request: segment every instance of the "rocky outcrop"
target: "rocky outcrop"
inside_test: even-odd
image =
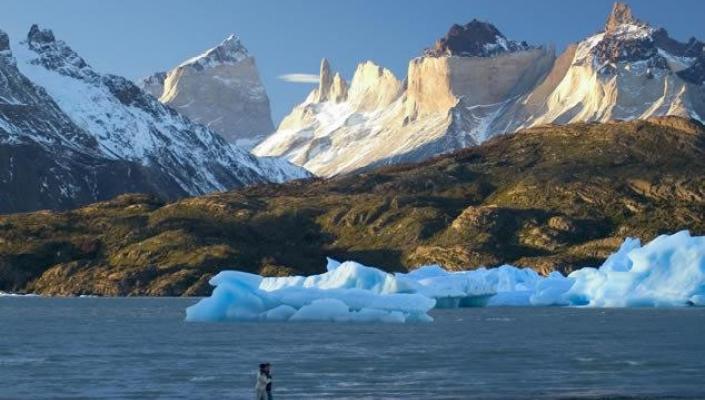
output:
[[[487,57],[501,53],[527,50],[531,47],[525,42],[518,42],[509,40],[492,24],[475,19],[463,26],[456,24],[452,26],[447,34],[436,42],[433,47],[425,50],[424,54],[431,57],[458,56],[468,57],[472,56],[479,57]]]
[[[237,36],[231,35],[220,44],[200,55],[186,61],[170,71],[157,73],[141,81],[140,86],[162,102],[172,107],[195,122],[205,125],[230,142],[250,148],[274,130],[268,96],[261,82],[254,58],[250,55]]]
[[[164,91],[164,83],[167,76],[167,72],[158,72],[146,78],[142,79],[139,83],[140,86],[144,91],[157,98],[161,97],[161,96]]]
[[[367,61],[358,65],[353,76],[350,87],[348,100],[353,108],[362,112],[383,109],[391,104],[400,97],[403,89],[403,85],[390,70],[377,65],[371,61]]]
[[[9,36],[4,31],[0,31],[0,52],[9,52],[10,50]]]
[[[606,22],[604,30],[607,33],[615,32],[617,30],[623,25],[630,25],[637,24],[640,22],[633,17],[631,8],[625,3],[615,2]]]

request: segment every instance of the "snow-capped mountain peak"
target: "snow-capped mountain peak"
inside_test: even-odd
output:
[[[574,63],[586,65],[592,63],[595,69],[603,74],[612,75],[625,68],[632,72],[651,77],[656,77],[676,73],[681,79],[700,85],[705,79],[702,66],[705,61],[705,49],[703,43],[692,37],[686,44],[671,38],[664,28],[656,28],[647,23],[635,18],[629,6],[623,3],[615,3],[602,32],[586,39],[578,44]]]
[[[191,66],[197,68],[207,68],[219,65],[228,64],[233,64],[238,63],[250,57],[249,52],[242,43],[240,37],[234,34],[230,34],[227,38],[222,41],[219,45],[206,51],[199,55],[185,61],[178,67]]]
[[[285,157],[315,173],[326,176],[338,175],[373,166],[422,159],[442,152],[455,150],[482,141],[492,118],[503,109],[508,98],[518,97],[542,79],[554,60],[553,50],[508,40],[491,24],[474,20],[464,26],[456,25],[423,56],[410,60],[406,79],[400,82],[391,71],[369,61],[359,64],[349,85],[339,75],[333,73],[326,58],[321,63],[319,86],[282,121],[277,131],[253,149],[254,154]]]
[[[583,47],[588,46],[590,55],[598,68],[608,67],[614,69],[615,63],[626,62],[648,61],[648,67],[652,68],[656,67],[665,68],[665,61],[658,56],[658,52],[653,39],[654,27],[635,18],[629,6],[623,3],[615,3],[607,19],[603,32],[589,38],[582,43]]]
[[[283,156],[317,174],[329,176],[386,164],[422,160],[434,155],[478,144],[494,136],[542,124],[591,121],[603,122],[615,119],[642,119],[655,116],[672,115],[703,120],[705,116],[705,55],[702,42],[692,39],[685,43],[672,39],[664,29],[654,27],[637,19],[627,5],[618,2],[612,9],[603,28],[596,34],[568,47],[557,59],[552,49],[509,40],[491,23],[474,20],[465,25],[455,25],[422,56],[410,60],[407,76],[400,90],[392,74],[383,74],[379,68],[368,67],[362,80],[353,78],[345,101],[335,101],[314,91],[283,120],[277,131],[254,149],[255,154]],[[326,63],[318,90],[332,87],[332,75]],[[355,103],[356,98],[366,99]]]
[[[36,65],[41,65],[48,70],[52,70],[64,75],[80,79],[94,79],[98,78],[87,62],[74,51],[64,42],[56,39],[53,33],[50,29],[42,29],[36,24],[31,27],[26,40],[20,43],[26,46],[36,54],[30,62]]]
[[[519,127],[525,127],[548,123],[567,123],[571,122],[643,119],[655,116],[674,115],[702,120],[705,115],[705,93],[702,88],[705,76],[703,44],[695,39],[683,43],[671,38],[665,29],[655,27],[636,18],[629,7],[622,3],[615,3],[602,31],[567,49],[557,62],[546,81],[532,93],[525,103],[530,104],[515,117],[526,121]],[[506,131],[512,131],[517,128],[511,127]]]
[[[38,25],[34,23],[30,29],[27,36],[27,40],[33,45],[41,45],[54,43],[56,41],[55,37],[53,33],[50,29],[40,29]]]
[[[189,59],[167,72],[158,72],[140,81],[139,85],[163,103],[175,109],[195,122],[205,125],[230,142],[247,148],[251,148],[274,129],[268,97],[260,79],[254,57],[250,55],[237,35],[231,34],[217,46],[206,51],[200,55]]]
[[[63,41],[56,39],[52,31],[34,25],[30,30],[26,39],[4,51],[15,61],[10,64],[0,59],[0,102],[4,97],[3,93],[15,95],[11,105],[23,107],[31,102],[39,104],[42,109],[51,109],[51,116],[37,115],[37,119],[45,119],[50,128],[40,127],[34,119],[31,126],[25,122],[27,111],[11,110],[6,120],[0,114],[0,141],[9,133],[14,141],[32,141],[54,146],[50,151],[57,153],[64,152],[66,145],[100,162],[130,163],[144,169],[159,180],[153,184],[172,196],[202,194],[260,182],[278,181],[307,176],[305,171],[276,159],[260,159],[241,148],[226,142],[206,126],[195,123],[168,106],[164,105],[126,78],[97,72]],[[219,57],[231,57],[235,54],[222,49],[237,47],[234,38],[216,52]],[[2,84],[2,76],[12,77],[12,85],[5,89]],[[4,39],[0,36],[0,46],[7,47]],[[69,199],[72,191],[66,190]],[[40,112],[33,109],[30,114]]]

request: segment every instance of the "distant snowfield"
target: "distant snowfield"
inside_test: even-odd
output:
[[[705,236],[691,236],[687,230],[671,235],[662,235],[642,247],[638,239],[629,238],[598,268],[583,268],[565,276],[557,272],[544,277],[529,269],[506,265],[496,268],[457,272],[449,272],[436,265],[421,267],[409,273],[392,274],[351,261],[340,263],[329,259],[327,273],[306,277],[264,278],[258,275],[235,271],[223,271],[209,281],[215,288],[212,294],[186,310],[186,321],[316,321],[349,322],[429,322],[433,320],[427,313],[434,308],[448,308],[494,306],[650,307],[705,306]]]

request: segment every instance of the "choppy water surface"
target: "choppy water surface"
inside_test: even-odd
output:
[[[4,298],[0,298],[0,399],[47,398],[182,399],[220,398],[253,399],[254,371],[259,361],[273,362],[276,399],[365,399],[622,398],[705,398],[705,309],[640,309],[492,308],[434,311],[435,323],[399,325],[365,324],[183,323],[184,309],[195,299],[125,298]]]

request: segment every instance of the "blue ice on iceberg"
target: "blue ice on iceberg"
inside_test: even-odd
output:
[[[705,237],[690,235],[687,230],[671,235],[661,235],[643,247],[638,239],[629,238],[598,268],[583,268],[565,276],[557,272],[542,276],[530,269],[505,265],[495,268],[481,268],[468,271],[450,272],[437,265],[424,266],[407,273],[392,274],[351,261],[340,263],[329,258],[326,272],[320,275],[264,278],[258,275],[236,271],[223,271],[209,281],[215,287],[211,296],[186,309],[186,320],[191,321],[291,321],[385,322],[433,321],[428,312],[434,308],[493,306],[570,306],[615,307],[705,306]]]

